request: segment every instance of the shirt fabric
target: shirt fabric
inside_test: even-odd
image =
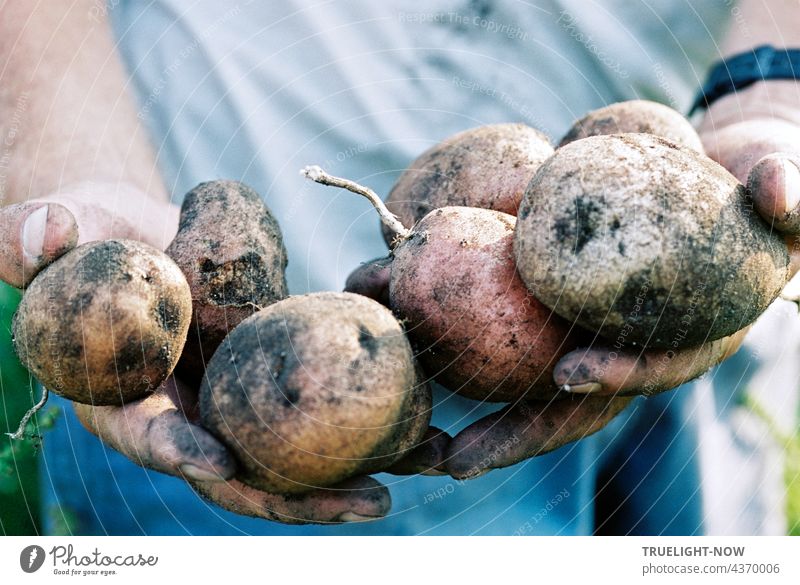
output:
[[[320,164],[331,173],[357,180],[385,195],[404,168],[425,149],[460,130],[494,122],[524,122],[557,140],[574,120],[594,108],[633,97],[654,99],[685,111],[710,62],[720,57],[717,44],[730,13],[729,3],[670,1],[486,0],[273,2],[201,0],[121,1],[109,3],[108,9],[138,103],[138,116],[148,127],[174,201],[199,182],[218,178],[239,179],[259,190],[280,224],[289,255],[288,280],[291,293],[341,289],[347,274],[364,261],[387,253],[373,208],[358,196],[310,183],[297,173],[306,164]],[[388,518],[375,522],[337,526],[289,526],[233,515],[200,499],[182,480],[139,468],[86,433],[67,406],[61,423],[45,439],[46,530],[87,534],[675,534],[755,534],[784,532],[781,453],[766,427],[739,404],[747,389],[786,427],[797,410],[798,367],[794,363],[800,337],[788,318],[797,308],[778,300],[750,335],[745,349],[697,382],[650,399],[641,398],[602,432],[551,453],[464,483],[445,477],[376,476],[392,490],[393,508]],[[453,434],[500,405],[484,405],[437,389],[433,423]]]

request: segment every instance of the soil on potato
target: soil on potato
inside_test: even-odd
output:
[[[209,364],[200,393],[202,420],[237,456],[241,465],[240,479],[257,488],[280,493],[296,493],[339,482],[351,476],[386,468],[420,440],[430,416],[428,387],[417,383],[411,349],[402,328],[389,310],[374,301],[351,293],[317,293],[287,298],[264,309],[241,323],[224,341]]]
[[[701,139],[689,121],[677,111],[663,104],[645,100],[632,100],[613,104],[593,111],[576,121],[559,143],[559,148],[576,140],[592,136],[626,133],[645,133],[659,136],[692,149],[700,153],[704,153]]]
[[[527,184],[543,161],[552,154],[553,150],[548,138],[537,130],[523,124],[494,124],[471,129],[452,136],[420,155],[401,176],[390,192],[386,202],[387,206],[406,227],[411,227],[434,209],[450,206],[461,206],[485,208],[515,215]],[[385,241],[391,246],[395,236],[382,224]]]
[[[591,340],[591,335],[564,321],[531,295],[517,274],[513,256],[515,217],[491,210],[463,207],[446,207],[432,212],[419,223],[410,237],[395,249],[390,282],[390,303],[395,312],[403,321],[426,372],[450,390],[481,401],[506,402],[521,399],[552,399],[559,392],[552,379],[553,368],[562,355]]]
[[[515,239],[515,253],[521,278],[537,298],[560,315],[617,343],[673,349],[691,346],[729,335],[753,322],[776,297],[787,278],[788,257],[785,243],[754,211],[742,185],[732,175],[709,158],[665,139],[643,133],[588,137],[561,147],[541,168],[529,185],[520,210]]]
[[[127,240],[109,240],[85,244],[71,251],[37,275],[26,291],[13,322],[15,347],[22,362],[49,390],[78,402],[98,405],[117,404],[136,399],[156,389],[173,370],[184,347],[191,314],[191,295],[185,279],[176,265],[164,254],[144,244]]]
[[[287,257],[279,225],[256,191],[238,181],[218,180],[200,184],[187,194],[182,207],[178,234],[166,251],[182,269],[192,290],[193,313],[187,347],[179,365],[179,371],[184,377],[199,384],[206,364],[223,339],[235,326],[258,310],[286,297],[288,293],[285,277]]]

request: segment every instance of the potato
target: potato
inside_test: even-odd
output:
[[[704,153],[701,140],[691,124],[680,113],[665,105],[647,100],[631,100],[613,104],[593,111],[574,123],[559,144],[559,148],[576,140],[590,136],[626,133],[647,133],[662,137],[692,149],[700,153]]]
[[[389,306],[389,299],[388,282],[390,277],[392,258],[388,256],[377,258],[364,263],[357,268],[348,276],[345,284],[344,291],[359,294],[378,301],[385,306]]]
[[[192,322],[186,348],[179,364],[180,375],[198,383],[208,361],[223,339],[235,326],[261,308],[287,296],[285,274],[287,256],[278,224],[255,190],[238,181],[218,180],[200,184],[187,194],[182,206],[178,233],[166,252],[184,272],[192,292],[193,306]]]
[[[537,130],[523,124],[508,123],[482,126],[456,134],[423,153],[400,177],[387,198],[386,205],[406,226],[412,226],[433,209],[448,206],[465,206],[491,209],[515,215],[526,186],[541,163],[552,154],[553,149],[547,137]],[[394,233],[384,225],[383,232],[387,244],[391,244]]]
[[[157,388],[171,373],[184,347],[191,316],[191,294],[186,280],[178,267],[163,253],[145,244],[128,240],[108,240],[84,244],[67,253],[40,273],[26,290],[13,321],[14,346],[21,361],[49,390],[76,402],[99,405],[118,405],[140,398]]]
[[[473,399],[501,402],[514,401],[524,396],[528,399],[550,399],[559,392],[552,379],[553,368],[560,357],[592,338],[557,316],[529,293],[517,273],[513,259],[514,217],[497,211],[465,207],[446,207],[431,212],[416,225],[411,236],[394,247],[390,283],[390,305],[404,323],[426,371],[447,388]]]
[[[564,354],[591,340],[592,335],[559,319],[529,293],[515,271],[513,251],[514,216],[491,210],[467,207],[446,207],[431,211],[411,229],[405,228],[373,191],[349,180],[329,175],[318,166],[307,166],[300,172],[314,182],[346,189],[365,197],[373,204],[387,229],[394,233],[390,265],[383,260],[374,260],[352,274],[347,287],[377,298],[382,298],[388,265],[389,306],[404,323],[426,373],[449,389],[474,399],[490,401],[512,401],[522,397],[550,399],[558,393],[551,376],[553,367]]]
[[[787,278],[788,254],[782,239],[754,212],[743,187],[726,169],[693,150],[647,133],[588,137],[561,147],[543,164],[529,185],[520,208],[515,236],[515,254],[521,279],[540,301],[568,320],[597,331],[613,342],[663,348],[692,346],[732,334],[754,321],[779,293]]]
[[[240,464],[239,478],[252,487],[276,493],[298,493],[319,487],[330,486],[352,476],[379,471],[399,459],[423,437],[430,416],[431,392],[425,383],[417,383],[412,352],[402,328],[389,310],[372,300],[351,293],[317,293],[286,298],[247,318],[227,336],[209,363],[200,391],[200,408],[203,424],[236,454]]]

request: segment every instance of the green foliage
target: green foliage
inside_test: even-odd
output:
[[[772,418],[761,405],[748,393],[744,400],[744,405],[766,423],[773,437],[783,447],[785,456],[784,481],[786,492],[786,511],[788,531],[789,536],[800,536],[800,424],[794,433],[789,435],[779,429]],[[800,423],[800,413],[797,414],[798,422]]]
[[[47,514],[49,519],[48,532],[48,536],[72,536],[80,533],[80,524],[74,512],[67,506],[62,504],[58,505],[54,505],[47,510]]]
[[[0,443],[0,494],[12,495],[18,487],[19,483],[17,472],[19,462],[27,462],[35,459],[41,446],[42,433],[53,427],[58,416],[58,410],[54,408],[38,414],[36,418],[28,422],[23,440],[14,440],[7,436],[3,436],[3,443]]]
[[[787,463],[784,476],[787,489],[787,516],[789,529],[788,533],[792,536],[800,536],[800,435],[796,434],[794,441],[791,447],[787,452]]]
[[[0,535],[22,535],[37,534],[39,530],[40,493],[38,484],[37,457],[39,439],[35,438],[13,441],[4,433],[15,431],[24,414],[35,402],[31,380],[28,374],[18,361],[13,351],[10,330],[11,318],[19,300],[19,291],[0,283],[0,434],[0,521]],[[29,423],[28,434],[40,436],[45,429],[53,424],[53,412],[38,416],[40,426],[36,426],[36,418]]]

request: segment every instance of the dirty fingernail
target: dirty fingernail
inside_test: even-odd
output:
[[[790,160],[783,160],[784,176],[784,194],[786,214],[792,213],[800,203],[800,169]]]
[[[198,467],[192,464],[182,464],[180,468],[181,473],[188,477],[197,481],[224,481],[224,478],[219,474],[210,470]]]
[[[22,228],[22,241],[24,253],[31,259],[37,259],[42,255],[44,248],[45,237],[47,225],[48,212],[49,206],[45,205],[31,212],[25,221]]]
[[[598,392],[602,390],[602,385],[596,382],[584,382],[586,383],[572,384],[565,384],[561,386],[562,391],[570,393],[581,394],[589,394]]]
[[[343,522],[364,522],[381,518],[383,516],[368,516],[362,515],[352,512],[343,512],[337,519],[338,521]]]

